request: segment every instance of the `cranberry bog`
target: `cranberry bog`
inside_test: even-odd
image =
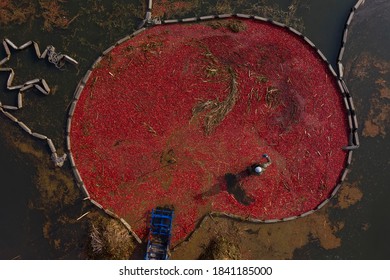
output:
[[[286,29],[267,22],[234,18],[195,23],[160,25],[149,28],[116,46],[106,54],[92,70],[79,98],[72,118],[70,135],[74,162],[91,198],[126,220],[141,238],[147,238],[149,212],[157,206],[169,206],[175,209],[172,237],[173,246],[190,234],[205,215],[211,212],[219,212],[260,221],[281,219],[300,215],[314,209],[329,197],[339,182],[347,160],[347,152],[341,148],[348,146],[349,127],[347,121],[347,113],[337,81],[317,51],[301,37]],[[240,188],[248,203],[244,203],[226,188],[225,174],[238,174],[254,163],[262,161],[262,153],[267,153],[273,162],[261,176],[247,176],[240,181]]]

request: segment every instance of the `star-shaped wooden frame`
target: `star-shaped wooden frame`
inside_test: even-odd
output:
[[[34,87],[40,92],[45,95],[50,95],[50,88],[45,79],[41,79],[37,78],[18,85],[12,85],[15,74],[14,69],[7,67],[2,67],[5,63],[9,61],[11,57],[11,49],[18,51],[19,50],[23,50],[29,47],[33,47],[36,55],[38,59],[43,59],[48,58],[49,62],[54,64],[58,68],[62,68],[66,61],[77,66],[78,62],[69,56],[58,53],[55,52],[55,48],[52,46],[47,46],[45,50],[41,53],[38,43],[34,41],[29,41],[18,47],[12,41],[7,38],[5,38],[2,42],[6,55],[7,56],[0,61],[0,72],[9,72],[6,86],[8,90],[19,90],[17,97],[17,105],[3,105],[0,101],[0,111],[12,121],[16,123],[26,132],[34,137],[47,142],[51,152],[51,158],[55,166],[62,167],[66,158],[66,154],[60,157],[57,155],[55,147],[52,140],[46,136],[32,131],[26,124],[20,121],[8,111],[15,111],[21,109],[23,106],[23,93],[28,90]]]

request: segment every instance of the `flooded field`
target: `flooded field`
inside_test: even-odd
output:
[[[387,220],[389,189],[387,185],[390,179],[388,171],[390,151],[388,143],[390,103],[389,83],[390,57],[386,47],[390,44],[389,25],[390,2],[384,0],[367,1],[357,12],[350,26],[344,58],[346,82],[354,99],[359,121],[360,148],[354,152],[351,171],[336,197],[318,212],[295,221],[266,225],[239,222],[231,219],[211,217],[192,235],[190,240],[173,249],[172,259],[224,258],[259,259],[390,259],[390,248],[386,239],[390,232]],[[122,252],[114,237],[123,234],[123,230],[103,213],[86,201],[77,186],[68,161],[62,169],[54,168],[47,145],[31,137],[1,114],[0,119],[0,170],[2,193],[0,197],[2,228],[0,235],[0,259],[74,259],[97,258],[141,258],[144,245],[133,248],[132,240],[122,239],[128,251]],[[8,38],[18,45],[34,39],[43,50],[48,45],[54,45],[57,51],[68,55],[80,62],[78,66],[67,65],[62,71],[42,60],[36,60],[31,50],[13,52],[7,66],[15,70],[14,84],[18,84],[36,78],[44,78],[52,89],[52,94],[46,97],[33,90],[26,92],[23,109],[15,112],[15,116],[34,130],[52,138],[60,155],[65,151],[65,130],[67,113],[77,84],[101,52],[118,40],[133,32],[141,22],[144,15],[145,4],[143,0],[119,1],[24,1],[3,1],[0,5],[0,38]],[[345,23],[355,1],[319,0],[232,1],[226,0],[204,1],[200,0],[176,1],[160,0],[155,2],[155,15],[165,18],[177,18],[234,12],[270,17],[295,27],[312,40],[332,64],[336,65]],[[91,234],[94,228],[113,234],[98,236],[111,244],[107,253],[91,252]],[[6,90],[7,73],[0,72],[0,103],[13,104],[17,97],[17,90]],[[1,48],[0,56],[5,57],[5,50]],[[211,250],[218,253],[205,254]]]

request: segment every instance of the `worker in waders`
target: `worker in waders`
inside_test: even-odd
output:
[[[247,194],[245,188],[242,187],[241,180],[245,178],[253,175],[260,176],[272,162],[270,158],[266,153],[261,156],[267,160],[263,163],[255,163],[248,167],[240,173],[236,174],[229,173],[225,174],[226,189],[228,193],[233,195],[236,200],[240,203],[247,206],[254,202],[254,198],[248,195]]]
[[[256,163],[248,167],[247,168],[247,173],[249,176],[252,175],[260,176],[272,162],[268,154],[264,154],[261,156],[267,160],[267,162],[263,163]]]

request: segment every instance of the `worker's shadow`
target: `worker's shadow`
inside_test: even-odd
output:
[[[208,190],[196,196],[196,199],[207,199],[207,198],[218,194],[223,191],[227,191],[230,195],[231,193],[235,199],[240,203],[246,206],[250,205],[254,200],[253,198],[247,195],[245,189],[242,187],[241,180],[242,179],[247,176],[245,171],[244,171],[237,174],[227,173],[225,175],[218,178],[218,183],[214,185]]]

